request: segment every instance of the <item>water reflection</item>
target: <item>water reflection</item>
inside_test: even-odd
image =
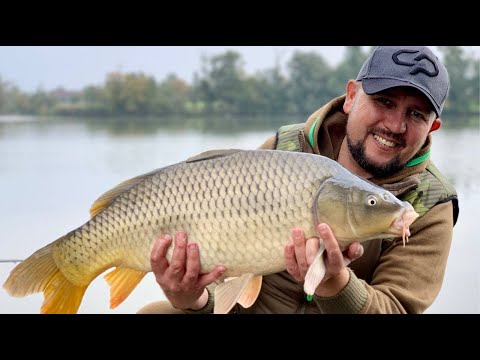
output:
[[[105,117],[99,118],[87,117],[83,118],[69,117],[41,117],[17,115],[0,115],[0,131],[6,126],[25,124],[36,122],[38,129],[51,127],[52,125],[85,124],[90,131],[105,131],[112,135],[149,135],[160,131],[191,130],[201,133],[225,134],[271,130],[286,124],[304,122],[309,114],[296,114],[260,115],[217,115],[196,117],[176,115],[161,117]],[[442,129],[456,130],[468,128],[474,131],[480,132],[480,116],[455,116],[444,115]]]
[[[50,126],[50,124],[66,124],[77,123],[86,124],[88,129],[94,132],[101,131],[105,131],[114,136],[131,135],[149,135],[158,132],[185,130],[187,129],[201,133],[220,134],[227,134],[269,130],[274,129],[286,124],[300,122],[304,121],[305,117],[297,114],[287,115],[282,114],[277,116],[221,116],[215,115],[207,117],[189,117],[179,116],[157,117],[143,117],[139,118],[131,117],[84,118],[67,118],[51,117],[39,118],[39,122],[43,124],[38,126]]]

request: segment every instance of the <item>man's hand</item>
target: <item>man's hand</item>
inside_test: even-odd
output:
[[[151,254],[151,266],[157,282],[162,289],[165,295],[174,307],[181,309],[200,309],[205,306],[208,300],[208,294],[205,287],[219,278],[226,270],[224,266],[217,266],[211,272],[204,274],[200,274],[200,264],[199,249],[196,243],[188,243],[187,234],[182,231],[176,232],[174,248],[171,260],[169,264],[165,256],[172,241],[171,235],[164,235],[155,241]]]
[[[358,242],[354,242],[342,253],[336,240],[330,228],[327,224],[319,224],[317,229],[321,239],[323,240],[325,247],[324,259],[325,259],[326,272],[322,281],[315,291],[316,296],[328,297],[336,295],[345,287],[349,280],[349,273],[346,267],[350,262],[355,260],[363,255],[363,247]],[[308,268],[313,261],[319,249],[319,243],[318,238],[313,237],[306,240],[303,229],[299,228],[292,228],[292,242],[286,245],[284,253],[287,270],[297,281],[304,281]]]

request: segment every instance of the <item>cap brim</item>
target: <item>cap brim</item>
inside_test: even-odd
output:
[[[362,87],[365,93],[371,95],[384,90],[395,87],[404,86],[412,87],[417,89],[423,93],[429,100],[433,107],[438,117],[439,117],[441,112],[439,108],[433,99],[430,94],[420,87],[412,83],[396,79],[389,79],[373,78],[368,79],[361,79]]]

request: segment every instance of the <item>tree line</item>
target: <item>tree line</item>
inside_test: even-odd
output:
[[[209,57],[202,57],[200,70],[196,72],[191,84],[172,73],[160,81],[141,72],[135,73],[114,72],[107,74],[102,86],[88,86],[79,91],[71,91],[60,88],[49,92],[39,89],[31,94],[22,92],[13,84],[0,80],[0,114],[12,114],[49,115],[95,117],[180,115],[185,116],[214,115],[309,114],[333,98],[343,94],[348,80],[355,77],[372,49],[365,52],[360,46],[347,46],[342,60],[335,66],[331,66],[320,53],[296,51],[286,64],[285,72],[277,65],[250,75],[244,69],[244,62],[240,53],[232,51]],[[450,93],[444,108],[444,114],[465,115],[478,115],[480,94],[480,60],[460,46],[439,47],[443,61],[449,72],[451,84]]]

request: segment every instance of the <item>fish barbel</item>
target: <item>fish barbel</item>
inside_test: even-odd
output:
[[[185,161],[159,169],[123,182],[98,198],[90,209],[91,219],[81,226],[40,249],[14,268],[3,286],[10,295],[19,297],[42,291],[45,298],[41,308],[41,313],[76,313],[88,286],[98,275],[115,266],[105,277],[110,287],[110,308],[116,307],[126,298],[147,273],[151,271],[150,254],[155,240],[162,234],[171,234],[181,229],[187,232],[190,241],[197,242],[200,250],[201,273],[209,272],[220,263],[226,267],[225,278],[237,277],[218,285],[215,292],[215,313],[226,313],[238,302],[246,307],[253,305],[261,286],[261,276],[285,270],[284,247],[289,242],[290,230],[295,226],[303,227],[306,238],[317,236],[316,225],[322,222],[329,224],[342,249],[354,241],[365,241],[377,238],[409,236],[409,227],[418,215],[409,203],[401,201],[388,191],[352,174],[336,162],[323,156],[296,152],[265,150],[215,150],[200,154]],[[303,289],[311,295],[324,276],[323,246],[310,266]],[[166,256],[170,260],[174,246],[170,246]]]

